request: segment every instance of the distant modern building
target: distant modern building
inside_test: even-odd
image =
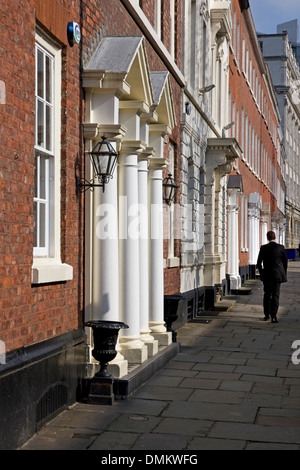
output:
[[[281,124],[283,135],[283,143],[286,161],[286,245],[287,247],[298,248],[300,240],[300,133],[300,73],[299,64],[294,53],[294,49],[290,41],[288,29],[289,29],[293,39],[297,40],[298,36],[296,22],[291,22],[278,26],[285,31],[275,34],[259,34],[258,38],[263,55],[271,74],[275,89],[281,117]]]
[[[291,46],[296,58],[299,65],[300,67],[300,53],[299,32],[299,26],[298,19],[296,19],[277,25],[277,33],[280,34],[286,32],[288,33],[289,40],[291,44]]]

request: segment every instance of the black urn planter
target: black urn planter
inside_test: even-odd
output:
[[[100,370],[95,374],[93,378],[89,380],[87,402],[93,404],[113,405],[114,399],[113,385],[114,379],[111,373],[107,371],[108,363],[114,359],[117,355],[116,346],[117,343],[119,330],[128,327],[125,323],[114,321],[99,321],[95,320],[86,322],[85,326],[91,327],[93,331],[94,347],[92,351],[93,357],[100,363]]]
[[[117,343],[119,330],[129,327],[124,323],[116,321],[109,321],[93,320],[85,323],[85,326],[91,327],[93,331],[94,347],[92,354],[95,359],[99,362],[100,366],[100,370],[94,375],[97,377],[111,377],[112,375],[107,371],[108,363],[116,357],[117,353],[115,348]]]
[[[177,321],[178,317],[182,310],[183,298],[181,294],[175,294],[169,295],[164,297],[164,320],[166,324],[168,331],[172,333],[172,342],[177,342],[177,333],[172,329],[172,324]]]

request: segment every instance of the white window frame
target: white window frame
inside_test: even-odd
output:
[[[243,36],[242,43],[242,70],[245,74],[246,71],[245,62],[245,39]]]
[[[34,198],[34,202],[36,209],[35,213],[36,215],[36,244],[34,247],[34,257],[46,257],[50,252],[50,242],[51,238],[50,233],[50,226],[52,225],[50,219],[52,219],[51,212],[51,199],[52,197],[50,188],[51,184],[50,180],[53,179],[50,169],[53,165],[48,156],[46,156],[41,153],[36,153],[35,159],[36,171],[36,181],[35,185],[36,189],[36,195]],[[42,235],[40,231],[41,219],[41,212],[44,207],[44,232]],[[42,172],[42,159],[44,162],[44,172]],[[41,245],[40,240],[43,239],[45,243]],[[42,189],[42,185],[44,185],[44,189]]]
[[[239,67],[240,59],[240,25],[238,21],[237,26],[237,34],[236,43],[237,41],[236,48],[236,58],[238,67]]]
[[[52,58],[53,62],[52,89],[52,116],[51,120],[52,138],[51,145],[47,148],[36,140],[35,150],[37,161],[42,157],[46,159],[46,168],[45,177],[46,195],[45,199],[47,220],[45,227],[45,232],[46,242],[45,247],[35,247],[33,251],[32,284],[38,284],[56,282],[69,280],[73,278],[73,267],[61,262],[61,213],[60,209],[61,199],[61,193],[60,189],[61,183],[60,175],[61,169],[61,82],[62,62],[61,49],[52,42],[47,40],[43,35],[38,32],[36,34],[36,50],[40,50],[46,55]],[[35,201],[41,203],[41,197],[35,197]],[[37,85],[37,70],[35,80]],[[37,173],[39,173],[39,167],[37,164]],[[36,103],[39,101],[36,96]]]
[[[173,59],[174,59],[175,55],[175,0],[170,0],[170,54]]]
[[[161,0],[155,0],[154,3],[154,28],[159,38],[161,39]]]
[[[245,217],[245,223],[244,238],[245,236],[244,243],[244,247],[245,251],[248,251],[248,198],[249,197],[245,196],[244,201],[245,207],[244,211]]]

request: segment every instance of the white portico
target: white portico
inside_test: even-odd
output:
[[[115,377],[125,376],[130,363],[139,364],[157,353],[159,344],[167,345],[171,343],[171,334],[166,331],[163,308],[164,288],[163,284],[162,173],[167,162],[163,157],[163,143],[165,135],[170,134],[175,124],[172,96],[167,72],[149,73],[143,37],[106,37],[101,42],[83,73],[83,85],[85,92],[85,147],[88,152],[103,135],[116,142],[116,148],[119,153],[118,164],[113,177],[105,187],[105,191],[96,187],[93,192],[87,192],[85,197],[86,213],[86,275],[85,294],[86,302],[85,319],[122,321],[130,327],[120,331],[117,357],[108,366]],[[89,167],[86,160],[86,176],[89,177]],[[92,336],[89,340],[90,352],[92,348]],[[90,354],[90,363],[94,362]]]
[[[206,285],[214,286],[215,284],[221,285],[226,276],[226,269],[227,255],[226,251],[227,239],[226,229],[227,225],[226,214],[226,183],[225,176],[231,172],[233,163],[235,159],[240,157],[241,150],[235,138],[217,138],[215,139],[208,139],[208,144],[206,156],[206,179],[205,183],[206,206],[205,211],[205,245],[206,243],[204,274],[204,278]]]

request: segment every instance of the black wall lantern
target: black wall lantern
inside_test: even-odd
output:
[[[170,172],[167,177],[163,180],[163,196],[165,201],[168,205],[173,201],[175,197],[176,191],[178,187],[174,179],[171,174]]]
[[[89,181],[85,179],[76,178],[77,185],[77,189],[84,190],[89,189],[93,190],[94,187],[102,187],[104,193],[105,184],[107,184],[112,177],[117,163],[118,154],[115,150],[112,145],[105,136],[102,136],[102,140],[97,143],[89,154],[92,164],[93,168],[94,178]],[[98,184],[93,180],[97,178]]]

